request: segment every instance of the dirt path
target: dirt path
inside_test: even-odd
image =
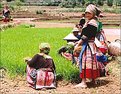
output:
[[[25,77],[18,77],[15,79],[11,80],[6,77],[0,79],[0,83],[1,85],[0,90],[0,94],[120,94],[121,90],[120,85],[120,77],[119,72],[120,74],[120,69],[116,69],[116,67],[112,70],[112,74],[108,75],[110,76],[99,78],[96,80],[97,82],[98,83],[94,84],[89,83],[89,81],[87,82],[88,88],[84,89],[85,88],[78,88],[74,89],[73,87],[77,84],[68,83],[65,81],[58,82],[58,87],[56,89],[52,89],[46,90],[45,89],[41,90],[35,90],[27,86],[29,85],[27,83]],[[117,63],[115,62],[110,62],[112,63],[111,66],[113,66]],[[117,74],[113,73],[116,72]]]

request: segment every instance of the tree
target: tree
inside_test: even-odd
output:
[[[25,0],[20,0],[21,2],[25,2]]]
[[[116,7],[117,6],[121,6],[121,0],[115,0]]]
[[[81,4],[84,5],[85,4],[85,0],[81,0]]]
[[[101,6],[105,5],[104,4],[104,0],[97,0],[97,4]]]
[[[113,6],[113,0],[107,0],[107,5],[109,6]]]
[[[11,2],[13,0],[6,0],[7,2]]]
[[[60,4],[61,7],[72,8],[76,7],[74,6],[79,6],[80,4],[80,0],[63,0]]]

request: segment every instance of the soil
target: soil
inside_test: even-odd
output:
[[[108,66],[106,67],[110,68],[113,67],[113,70],[110,71],[112,71],[110,75],[109,76],[96,79],[96,83],[94,84],[90,83],[87,79],[87,82],[88,88],[75,88],[73,87],[77,84],[75,83],[73,83],[73,84],[66,81],[58,81],[57,84],[58,84],[56,89],[51,89],[45,90],[47,89],[37,90],[33,89],[27,85],[26,79],[25,77],[21,77],[19,76],[13,79],[11,79],[4,75],[1,75],[0,82],[1,86],[0,89],[0,93],[3,94],[119,94],[121,93],[120,82],[120,67],[114,66],[117,64],[118,66],[118,63],[114,61],[115,62],[110,62]],[[3,72],[0,73],[3,74]]]

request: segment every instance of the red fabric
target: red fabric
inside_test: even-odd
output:
[[[99,47],[99,50],[104,54],[108,51],[106,50],[108,49],[104,48]]]
[[[70,53],[66,53],[66,52],[62,54],[62,56],[69,60],[72,60],[72,55]]]
[[[32,68],[27,65],[27,72],[26,70],[27,74],[27,81],[29,84],[29,86],[36,89],[40,89],[45,87],[46,88],[55,88],[55,84],[54,86],[55,81],[54,77],[54,73],[50,71],[40,70],[42,69],[37,70],[37,75],[36,79],[33,79],[31,75],[30,75],[33,69],[34,71],[34,68]],[[35,82],[36,80],[36,84]]]
[[[86,74],[84,74],[85,73],[83,68],[82,73],[80,73],[80,78],[85,78],[85,76],[83,75],[86,75],[86,78],[90,78],[97,79],[95,78],[100,77],[100,73],[98,69],[97,70],[87,69],[86,70]],[[92,74],[93,72],[93,76]]]
[[[5,18],[4,17],[3,22],[9,22],[9,18]]]

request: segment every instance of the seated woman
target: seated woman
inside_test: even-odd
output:
[[[28,58],[25,58],[25,62],[27,62],[27,81],[30,85],[32,87],[36,89],[47,88],[56,88],[55,85],[55,67],[53,59],[48,55],[50,51],[50,45],[47,43],[41,43],[39,47],[40,51],[41,52],[35,55],[34,56],[32,59]]]

